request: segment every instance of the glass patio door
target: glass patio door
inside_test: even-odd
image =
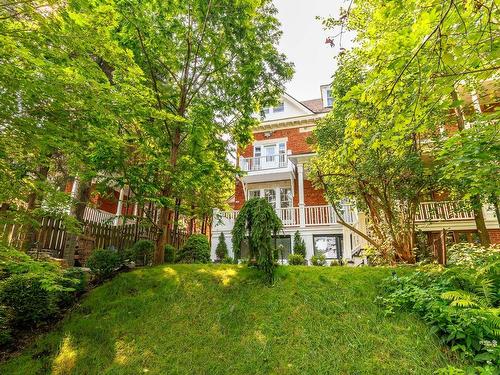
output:
[[[263,147],[264,149],[263,168],[261,169],[270,169],[278,167],[278,159],[276,151],[276,145],[274,144],[272,145],[266,145]]]

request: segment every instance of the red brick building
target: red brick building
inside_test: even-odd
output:
[[[332,104],[332,100],[328,86],[321,86],[321,98],[300,102],[286,93],[277,107],[263,109],[263,121],[254,131],[254,142],[239,152],[237,163],[246,174],[236,182],[233,211],[217,213],[214,221],[212,240],[212,257],[216,259],[215,252],[220,232],[224,233],[228,247],[232,256],[231,231],[238,211],[247,199],[258,197],[266,198],[273,206],[284,225],[283,234],[277,241],[285,247],[284,259],[293,250],[293,234],[298,230],[306,244],[306,258],[310,259],[313,254],[324,254],[328,260],[343,258],[351,259],[364,245],[360,238],[337,222],[335,212],[325,199],[323,191],[314,186],[308,177],[308,163],[315,154],[314,147],[309,139],[317,121],[327,114]],[[448,241],[477,241],[477,233],[472,212],[464,211],[458,202],[448,201],[445,196],[434,195],[429,202],[423,202],[417,217],[417,226],[426,232],[430,243],[436,242],[442,234],[443,229],[447,230]],[[485,207],[484,212],[492,242],[500,242],[500,232],[496,218],[492,210]],[[353,225],[363,229],[364,221],[354,208],[346,205],[343,210],[343,216]],[[469,95],[466,99],[472,106],[474,98]],[[242,257],[245,257],[245,249],[242,249]]]

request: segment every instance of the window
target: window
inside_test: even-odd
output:
[[[291,245],[291,237],[289,236],[276,236],[275,239],[276,248],[278,251],[278,259],[283,260],[287,260],[292,248]],[[282,249],[280,249],[280,245],[282,245]]]
[[[248,193],[248,199],[256,198],[260,198],[260,190],[249,190]]]
[[[261,146],[255,146],[254,149],[254,154],[253,165],[251,169],[248,170],[260,170],[260,160],[262,155],[262,151]]]
[[[273,189],[265,189],[264,191],[264,195],[265,197],[272,206],[274,208],[276,208],[276,191]]]
[[[279,152],[278,152],[281,156],[281,154],[285,154],[286,152],[286,146],[284,142],[280,142],[278,146]]]
[[[282,102],[284,101],[280,102],[277,106],[273,107],[273,113],[279,112],[283,112],[284,110],[284,102]]]
[[[263,108],[260,113],[261,113],[261,116],[264,117],[268,114],[269,114],[270,110],[268,107],[267,108]]]
[[[314,249],[314,254],[319,255],[323,254],[328,259],[338,259],[342,258],[342,235],[313,235]]]
[[[327,107],[332,107],[333,103],[332,92],[332,90],[328,89],[327,91],[326,89],[327,99]]]
[[[287,208],[292,207],[293,203],[293,199],[291,189],[289,188],[280,188],[280,200],[281,208]]]
[[[254,157],[256,157],[256,158],[261,156],[261,152],[262,152],[261,146],[255,146],[254,149]]]
[[[266,159],[266,162],[271,162],[275,161],[276,150],[276,146],[274,144],[272,145],[265,145],[264,147]]]

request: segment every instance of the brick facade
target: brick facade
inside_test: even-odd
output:
[[[265,141],[275,139],[287,138],[287,149],[291,151],[292,155],[305,154],[312,152],[311,147],[307,140],[312,134],[312,125],[282,129],[270,131],[271,135],[270,137],[266,137],[266,132],[260,132],[254,133],[254,141]],[[253,157],[253,144],[249,144],[245,149],[241,151],[240,155],[244,157]]]
[[[500,244],[500,229],[489,229],[488,231],[490,238],[491,243],[494,244]]]
[[[271,131],[271,135],[266,137],[264,132],[260,132],[254,133],[254,141],[271,141],[274,139],[287,139],[287,152],[291,155],[301,155],[313,152],[312,147],[308,140],[312,133],[313,125],[305,125],[305,126],[282,129]],[[323,190],[318,190],[313,187],[312,181],[308,180],[305,174],[304,179],[304,202],[306,206],[325,205],[327,204],[323,194]],[[235,190],[235,198],[233,208],[238,211],[245,202],[245,197],[242,183],[237,180]],[[299,202],[299,194],[298,179],[294,178],[294,188],[293,206],[298,208]],[[245,158],[254,156],[254,144],[252,143],[246,147],[243,151],[240,151],[240,155]]]

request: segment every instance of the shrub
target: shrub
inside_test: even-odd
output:
[[[301,254],[290,254],[288,260],[289,265],[304,265],[305,261],[304,256]]]
[[[273,256],[275,261],[282,260],[285,258],[285,249],[283,244],[280,244],[274,248],[273,252]]]
[[[296,231],[294,235],[294,240],[293,253],[302,255],[303,258],[305,258],[306,254],[306,248],[304,240],[301,237],[299,231]]]
[[[330,262],[330,266],[343,266],[344,264],[343,260],[339,259],[335,259]]]
[[[7,306],[12,312],[12,316],[13,324],[20,327],[27,327],[41,322],[48,319],[56,313],[56,308],[54,303],[55,299],[48,290],[43,287],[43,276],[34,274],[18,274],[10,277],[4,281],[0,290],[0,304]]]
[[[219,241],[216,248],[216,253],[217,259],[222,260],[228,255],[228,250],[227,245],[225,239],[224,233],[221,232],[221,233],[219,237]]]
[[[165,244],[164,255],[164,262],[167,263],[174,263],[175,261],[175,254],[176,250],[174,246],[173,245],[167,244],[166,246]]]
[[[0,244],[0,345],[4,345],[10,341],[12,330],[30,328],[58,315],[61,309],[70,306],[75,300],[78,294],[85,289],[85,274],[79,269],[63,269],[56,262],[36,260],[17,250]]]
[[[153,253],[154,255],[155,246],[153,242],[149,240],[139,240],[132,246],[131,251],[132,256],[134,261],[139,265],[147,265],[151,264]]]
[[[487,248],[470,243],[459,243],[451,246],[448,250],[448,257],[447,261],[449,265],[461,266],[473,268],[480,267],[492,262],[500,258],[500,245],[493,245]]]
[[[181,250],[178,255],[177,261],[181,263],[208,263],[210,260],[210,248],[208,240],[206,236],[201,234],[195,234],[190,236]]]
[[[10,320],[8,309],[4,306],[0,306],[0,346],[3,346],[7,344],[11,341],[12,337],[11,335]]]
[[[95,249],[89,257],[86,263],[87,267],[91,270],[92,274],[99,280],[103,280],[111,277],[114,271],[121,266],[122,262],[121,256],[115,251],[107,249]]]
[[[313,266],[323,266],[326,264],[326,260],[325,255],[321,254],[322,255],[315,255],[311,257],[311,262]]]
[[[60,308],[65,308],[69,307],[76,302],[78,295],[84,292],[87,282],[87,278],[85,273],[81,269],[75,268],[71,268],[64,271],[59,283],[60,287],[55,290],[56,302]]]
[[[233,258],[228,256],[227,256],[223,258],[221,262],[224,264],[234,264],[235,262]]]
[[[500,365],[500,347],[496,343],[499,337],[500,327],[500,320],[498,316],[498,310],[500,306],[500,297],[497,292],[500,288],[500,259],[496,258],[483,266],[475,268],[459,266],[452,266],[448,268],[437,266],[421,267],[418,271],[403,277],[395,275],[384,282],[384,295],[378,298],[388,314],[392,314],[399,310],[408,310],[416,313],[429,323],[433,328],[452,349],[461,353],[466,357],[480,363],[496,366]]]

